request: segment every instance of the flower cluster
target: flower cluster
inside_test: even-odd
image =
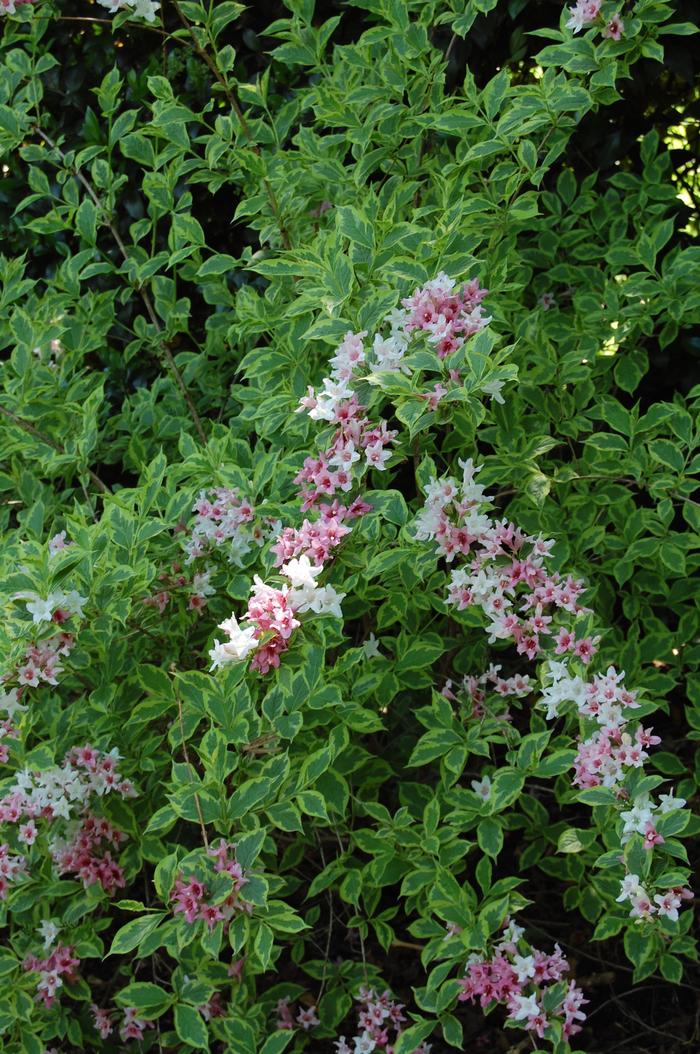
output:
[[[684,887],[676,886],[654,896],[652,901],[649,895],[641,883],[639,876],[632,874],[627,874],[621,882],[621,889],[620,894],[616,899],[619,904],[627,900],[631,903],[630,917],[636,918],[640,920],[650,918],[654,915],[665,917],[674,922],[678,920],[678,910],[684,900],[691,900],[695,897],[692,891]]]
[[[134,17],[143,18],[149,22],[154,22],[156,18],[156,14],[160,7],[160,0],[98,0],[99,4],[104,7],[113,14],[123,10],[132,10]]]
[[[320,518],[313,522],[305,518],[300,528],[282,528],[272,547],[281,575],[290,581],[280,587],[268,586],[256,576],[243,627],[233,615],[218,626],[227,632],[228,640],[215,642],[209,653],[213,669],[231,662],[243,661],[253,652],[252,667],[264,673],[279,665],[281,653],[288,648],[291,635],[300,622],[296,615],[309,611],[341,617],[340,595],[329,585],[321,587],[315,582],[331,554],[351,529],[346,522],[370,512],[371,507],[359,497],[349,505],[343,505],[333,495],[351,490],[369,468],[385,470],[397,432],[388,428],[385,421],[371,422],[351,386],[358,368],[368,362],[370,372],[407,370],[403,360],[413,333],[425,332],[442,359],[456,351],[466,339],[487,325],[491,318],[482,316],[480,304],[487,292],[474,280],[457,289],[454,280],[442,274],[402,301],[402,307],[388,315],[392,333],[386,339],[377,333],[369,357],[363,345],[367,332],[347,333],[330,361],[331,370],[318,393],[312,387],[301,400],[297,412],[306,411],[313,420],[327,421],[337,426],[330,444],[319,457],[307,457],[295,480],[299,487],[304,512],[317,505]],[[202,494],[198,514],[210,518],[210,501]]]
[[[488,290],[480,287],[477,278],[466,283],[459,289],[454,279],[442,272],[437,277],[414,292],[410,297],[401,300],[402,309],[392,312],[388,317],[391,327],[389,342],[375,339],[374,349],[379,369],[384,370],[391,367],[399,349],[398,363],[405,352],[409,337],[416,331],[423,331],[441,359],[445,359],[459,349],[467,338],[479,332],[491,321],[491,317],[482,315],[481,304],[488,294]]]
[[[499,1002],[506,1007],[508,1020],[543,1039],[551,1020],[558,1019],[562,1022],[562,1035],[566,1039],[581,1031],[580,1021],[586,1020],[580,1007],[587,1002],[573,980],[562,993],[558,984],[569,971],[569,965],[557,944],[553,954],[549,955],[523,942],[523,929],[511,921],[507,923],[503,938],[494,945],[488,957],[473,954],[468,959],[465,977],[460,981],[461,989],[458,999],[462,1001],[479,1002],[482,1008],[490,1008]]]
[[[0,720],[0,763],[7,763],[10,755],[10,749],[8,743],[1,741],[19,738],[19,729],[12,723],[12,718],[18,711],[23,712],[27,708],[18,703],[18,693],[16,689],[9,693],[0,692],[0,710],[5,710],[9,716]]]
[[[403,1013],[403,1004],[398,1003],[387,989],[381,994],[370,988],[362,987],[356,997],[357,1007],[357,1027],[355,1036],[348,1041],[344,1035],[339,1037],[335,1044],[337,1054],[371,1054],[375,1051],[382,1051],[386,1054],[392,1054],[395,1045],[402,1031],[402,1024],[406,1019]],[[432,1045],[422,1042],[413,1050],[412,1054],[429,1054]]]
[[[467,675],[463,677],[460,685],[454,685],[451,679],[447,681],[440,694],[452,701],[457,701],[456,690],[465,693],[469,701],[471,718],[481,718],[488,716],[508,720],[510,716],[508,709],[501,707],[496,708],[486,701],[488,692],[493,693],[502,700],[509,698],[521,698],[530,694],[534,687],[529,676],[519,674],[506,678],[500,676],[501,666],[492,663],[486,671],[479,676]]]
[[[83,608],[87,599],[74,590],[67,592],[60,590],[54,590],[44,599],[36,593],[30,591],[16,594],[14,599],[22,599],[27,601],[26,606],[28,613],[32,614],[34,623],[51,622],[58,624],[64,623],[73,616],[83,617]]]
[[[132,783],[121,776],[117,770],[119,755],[116,749],[106,753],[87,745],[73,748],[68,752],[62,765],[51,767],[41,771],[23,771],[16,773],[15,783],[0,801],[0,822],[20,823],[23,818],[70,819],[73,813],[79,813],[86,809],[92,794],[101,797],[111,792],[126,798],[136,795]]]
[[[26,862],[24,857],[12,853],[9,845],[5,843],[0,843],[0,901],[5,900],[7,896],[10,883],[26,874],[25,867]]]
[[[62,631],[45,640],[29,645],[26,650],[24,658],[8,680],[16,679],[20,687],[38,687],[42,682],[53,685],[57,685],[59,675],[64,671],[60,661],[61,656],[67,657],[71,652],[75,642],[74,634]]]
[[[194,559],[205,555],[213,549],[224,549],[230,562],[242,568],[242,557],[251,552],[251,542],[261,546],[265,539],[262,529],[256,525],[251,527],[255,519],[255,509],[251,502],[240,494],[239,489],[218,487],[210,491],[201,491],[193,507],[195,521],[185,545],[188,564]]]
[[[283,997],[276,1003],[276,1011],[277,1017],[276,1026],[277,1030],[291,1030],[298,1026],[306,1031],[320,1024],[316,1011],[317,1009],[315,1005],[305,1008],[301,1006],[295,1016],[290,1005],[290,997]]]
[[[123,1011],[123,1017],[119,1029],[119,1036],[124,1043],[130,1040],[142,1041],[145,1029],[154,1027],[153,1022],[145,1020],[139,1018],[137,1009],[133,1007],[126,1007]],[[112,1012],[93,1003],[90,1008],[93,1016],[93,1024],[102,1039],[108,1038],[114,1031],[115,1025]]]
[[[651,728],[629,725],[633,711],[639,707],[635,694],[625,688],[623,682],[624,673],[609,666],[605,674],[596,674],[589,683],[571,672],[565,663],[550,661],[545,670],[545,685],[542,702],[547,706],[547,719],[557,718],[562,702],[573,701],[580,715],[588,722],[593,721],[600,727],[581,743],[575,762],[574,784],[583,788],[601,786],[617,788],[624,778],[626,768],[641,768],[648,757],[647,748],[658,744],[660,739]]]
[[[577,601],[584,588],[584,583],[544,568],[554,541],[527,535],[512,522],[493,520],[486,511],[489,501],[482,485],[474,481],[479,468],[470,459],[458,462],[464,471],[461,483],[450,477],[431,481],[426,490],[426,503],[416,520],[416,539],[434,540],[439,553],[450,563],[457,557],[468,559],[467,565],[451,571],[447,603],[460,611],[472,606],[481,607],[488,620],[487,627],[490,643],[498,639],[513,639],[519,653],[533,659],[554,644],[554,654],[570,654],[587,664],[596,652],[598,639],[587,636],[577,637],[572,630],[570,617],[591,613]]]
[[[319,457],[307,457],[294,481],[302,487],[303,510],[307,510],[326,496],[331,497],[339,491],[350,492],[366,469],[372,468],[382,471],[386,468],[392,452],[389,448],[396,438],[398,432],[388,429],[384,420],[375,425],[365,414],[364,409],[346,383],[326,378],[323,389],[317,397],[310,388],[309,394],[301,400],[300,410],[307,409],[312,418],[332,421],[338,425],[331,443]]]
[[[2,683],[9,684],[16,682],[22,688],[39,686],[42,682],[57,686],[59,675],[63,670],[59,657],[69,655],[75,643],[74,634],[62,630],[45,639],[37,641],[27,646],[24,657],[15,668],[3,676]],[[26,610],[32,617],[33,624],[49,623],[59,627],[74,617],[83,617],[83,608],[87,600],[74,590],[67,592],[57,589],[44,598],[31,590],[15,594],[13,599],[26,601]]]
[[[37,983],[37,997],[43,1001],[46,1008],[50,1008],[55,1000],[57,990],[63,985],[64,981],[71,983],[77,979],[76,971],[80,964],[80,960],[74,953],[72,946],[58,945],[54,951],[46,958],[42,959],[30,954],[23,962],[23,967],[27,972],[39,972],[39,979]]]
[[[357,498],[350,506],[343,505],[336,501],[319,505],[319,519],[315,521],[304,520],[300,528],[287,527],[282,530],[272,548],[278,566],[295,557],[306,555],[314,564],[323,565],[330,557],[331,553],[351,531],[344,521],[352,520],[371,510],[371,506]]]
[[[576,0],[575,5],[568,9],[569,18],[566,23],[567,28],[571,28],[574,33],[579,32],[585,28],[598,22],[602,5],[602,0]],[[621,40],[624,29],[624,24],[619,14],[614,14],[604,25],[602,32],[602,37],[616,41]]]
[[[107,894],[112,895],[117,889],[126,886],[122,869],[113,858],[109,849],[105,849],[105,844],[116,850],[127,837],[107,820],[89,812],[69,829],[65,838],[55,840],[51,846],[52,856],[59,874],[74,873],[82,880],[86,888],[94,884],[100,884]]]
[[[402,306],[386,316],[390,326],[390,334],[376,333],[370,351],[365,350],[364,342],[368,331],[348,332],[332,358],[330,375],[317,392],[312,387],[300,401],[297,412],[306,411],[312,419],[330,422],[337,426],[329,446],[318,458],[308,457],[296,479],[302,487],[303,508],[307,509],[326,495],[331,496],[339,491],[348,492],[369,467],[384,471],[391,456],[390,446],[398,435],[381,421],[376,426],[365,415],[366,408],[361,404],[352,388],[352,382],[358,380],[358,368],[371,373],[412,372],[405,360],[413,334],[423,332],[442,360],[459,350],[467,338],[482,330],[492,320],[482,315],[481,302],[488,293],[475,279],[459,289],[453,279],[442,273],[400,302]],[[433,410],[449,389],[437,384],[431,393],[423,393]],[[454,370],[450,372],[451,381],[459,381],[459,372]],[[488,393],[498,396],[497,390]]]
[[[213,669],[230,662],[242,661],[254,651],[251,667],[264,673],[279,665],[281,653],[287,650],[292,633],[301,623],[296,616],[310,611],[321,615],[328,614],[341,617],[340,601],[344,598],[330,585],[320,586],[316,581],[323,569],[322,565],[312,564],[306,555],[291,560],[282,566],[281,574],[290,583],[277,587],[266,585],[256,574],[245,618],[250,624],[241,628],[234,614],[218,626],[228,634],[228,640],[221,643],[216,639],[210,654]]]
[[[494,520],[488,513],[489,499],[475,479],[479,470],[470,459],[460,463],[464,473],[461,482],[450,477],[432,480],[426,489],[426,503],[416,519],[416,538],[434,541],[438,551],[449,564],[459,555],[467,564],[451,571],[446,603],[460,610],[477,606],[484,612],[489,641],[511,641],[528,660],[546,659],[541,668],[543,685],[540,703],[550,721],[560,716],[563,707],[572,703],[585,731],[579,738],[572,783],[583,789],[604,786],[624,795],[623,782],[630,771],[644,767],[649,748],[661,742],[651,728],[632,721],[640,704],[623,683],[624,674],[613,667],[586,678],[572,667],[572,660],[583,673],[595,654],[600,637],[578,633],[577,623],[593,613],[579,602],[585,583],[546,568],[553,542],[528,535],[512,522]],[[487,712],[486,689],[498,696],[525,696],[533,690],[528,678],[500,679],[500,667],[493,667],[479,678],[465,678],[464,685],[472,700],[473,715],[480,718]],[[657,807],[647,795],[623,817],[622,845],[634,831],[642,834],[647,850],[664,841],[654,825],[653,812],[682,808],[683,800],[663,794]],[[486,798],[489,789],[480,784],[475,791]],[[449,683],[442,694],[455,698]]]
[[[217,847],[210,846],[207,853],[215,859],[214,869],[215,873],[228,875],[233,887],[222,902],[215,904],[208,900],[208,891],[206,885],[197,878],[185,878],[181,873],[177,876],[171,895],[174,913],[182,913],[187,923],[192,924],[199,920],[204,921],[211,931],[221,920],[227,925],[236,913],[251,912],[252,906],[240,896],[240,892],[247,881],[243,868],[235,859],[235,845],[226,842],[222,839]]]
[[[124,1007],[123,1019],[119,1029],[119,1034],[122,1041],[135,1040],[142,1041],[145,1029],[154,1027],[153,1022],[138,1018],[138,1009],[131,1007]]]
[[[155,607],[159,613],[163,614],[172,597],[180,591],[184,590],[187,596],[187,609],[201,613],[207,605],[208,598],[216,592],[210,581],[212,571],[208,568],[203,571],[195,573],[190,580],[182,571],[179,564],[174,562],[171,573],[161,572],[159,576],[160,588],[154,593],[143,600],[144,605]]]

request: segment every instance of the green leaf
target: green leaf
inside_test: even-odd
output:
[[[335,211],[337,224],[339,232],[353,243],[371,252],[374,248],[374,233],[372,224],[369,219],[353,206],[338,206]]]
[[[108,955],[119,954],[124,954],[137,948],[141,941],[155,930],[165,917],[165,912],[159,912],[134,919],[122,926],[113,939]]]
[[[242,836],[236,841],[236,859],[241,865],[246,870],[250,869],[259,856],[266,834],[263,828]]]
[[[244,782],[235,792],[229,804],[229,815],[232,820],[239,819],[269,796],[272,786],[272,781],[265,777],[255,777]]]
[[[274,1033],[268,1037],[260,1050],[260,1054],[282,1054],[294,1036],[293,1030],[285,1030]]]
[[[403,642],[402,651],[395,668],[397,675],[412,670],[421,670],[431,666],[434,661],[445,651],[445,644],[441,637],[436,634],[426,634],[414,640],[408,638]]]
[[[310,816],[319,818],[328,821],[328,816],[325,801],[321,794],[316,791],[307,790],[298,793],[295,799],[302,813]]]
[[[683,963],[677,958],[670,954],[666,954],[661,957],[660,964],[660,969],[664,978],[674,984],[679,984],[683,976]]]
[[[420,1020],[403,1031],[394,1045],[394,1054],[414,1054],[416,1047],[432,1033],[437,1023],[433,1021]]]
[[[133,1007],[138,1011],[137,1016],[148,1020],[157,1018],[167,1010],[174,1001],[174,996],[168,993],[158,985],[148,982],[133,982],[119,992],[116,996],[116,1000],[119,1005],[125,1007]]]
[[[494,775],[489,799],[489,803],[493,812],[500,812],[514,802],[520,795],[525,779],[525,774],[514,769],[501,769]]]
[[[504,839],[502,825],[494,819],[489,818],[485,818],[479,821],[477,829],[477,839],[479,847],[490,857],[494,859],[498,856],[503,846]]]
[[[683,472],[685,465],[685,460],[681,449],[675,444],[669,440],[661,439],[657,439],[649,442],[649,451],[653,459],[679,473]]]
[[[193,1007],[186,1004],[178,1003],[174,1009],[174,1018],[175,1030],[179,1038],[188,1046],[200,1049],[209,1049],[209,1034],[205,1023],[197,1010]]]
[[[81,203],[76,213],[75,220],[76,228],[86,242],[90,245],[94,245],[96,241],[97,214],[97,208],[91,199],[85,198]]]
[[[197,272],[197,278],[203,278],[212,277],[235,272],[237,266],[237,262],[233,257],[226,254],[219,254],[211,257],[203,263]]]
[[[633,393],[644,375],[648,369],[648,360],[644,352],[628,352],[616,362],[614,371],[615,381],[620,388],[629,393]]]

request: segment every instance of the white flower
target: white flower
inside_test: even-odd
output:
[[[376,1044],[369,1032],[364,1032],[362,1035],[355,1038],[354,1054],[371,1054],[375,1050]]]
[[[540,1013],[540,1008],[537,1002],[537,996],[534,994],[527,997],[518,995],[514,996],[513,1001],[517,1005],[510,1015],[513,1020],[523,1020],[537,1017]]]
[[[70,543],[66,543],[66,531],[64,530],[51,537],[48,542],[48,551],[50,556],[54,556],[60,551],[66,548]]]
[[[228,557],[229,561],[239,567],[243,567],[242,557],[246,555],[251,551],[251,547],[247,540],[241,533],[232,537],[230,541],[229,552]]]
[[[643,795],[636,798],[631,809],[620,813],[624,826],[620,844],[626,844],[634,833],[644,834],[648,823],[653,820],[653,811],[654,807],[650,800],[648,795]]]
[[[504,930],[503,936],[503,940],[515,943],[524,935],[524,927],[520,926],[512,919]]]
[[[15,688],[6,693],[0,690],[0,710],[6,711],[8,715],[8,719],[12,720],[17,713],[21,713],[26,711],[27,707],[19,702],[18,695],[18,690]]]
[[[512,961],[512,966],[520,982],[523,983],[528,979],[534,977],[535,973],[535,961],[532,955],[525,956],[515,955]]]
[[[149,23],[155,21],[156,13],[160,6],[159,0],[127,0],[133,8],[136,16],[144,18]]]
[[[632,874],[628,874],[621,880],[621,890],[620,895],[616,898],[616,902],[620,903],[628,899],[633,896],[637,896],[642,889],[640,882],[639,876]]]
[[[70,807],[68,799],[62,796],[51,799],[50,803],[52,811],[54,817],[59,816],[67,820],[70,819]]]
[[[332,586],[328,585],[317,589],[315,596],[309,605],[311,609],[318,614],[330,614],[338,618],[342,618],[342,612],[340,603],[346,594],[337,592]]]
[[[87,602],[87,598],[80,595],[74,589],[68,593],[59,594],[61,598],[57,606],[64,606],[73,614],[79,617],[83,617],[83,607]]]
[[[44,919],[41,922],[38,928],[38,931],[44,942],[44,949],[46,950],[54,944],[57,936],[60,931],[60,927],[56,925],[53,921]]]
[[[479,781],[475,780],[471,781],[471,786],[475,793],[485,801],[489,799],[491,793],[492,785],[490,777],[488,775],[484,775]]]
[[[229,640],[221,643],[217,640],[214,641],[214,648],[209,651],[209,656],[212,661],[211,671],[232,662],[239,662],[245,660],[249,654],[257,648],[257,641],[254,627],[241,629],[234,614],[218,626],[229,634]]]
[[[658,906],[657,910],[659,915],[667,917],[672,921],[678,921],[678,909],[681,905],[681,897],[676,894],[673,890],[668,890],[667,893],[654,895],[654,900]]]
[[[481,387],[481,391],[498,403],[505,404],[505,401],[500,394],[505,382],[501,380],[493,380],[482,384]]]
[[[214,595],[215,591],[214,587],[210,584],[211,569],[194,574],[192,582],[192,592],[203,596],[209,596]]]
[[[370,632],[369,637],[364,642],[362,646],[363,656],[366,660],[374,657],[378,657],[382,654],[379,649],[378,642],[373,632]]]
[[[38,596],[34,599],[27,602],[27,611],[32,614],[34,623],[39,623],[43,621],[50,622],[52,618],[54,607],[57,606],[55,598],[58,594],[51,594],[46,599],[42,599]]]
[[[281,574],[288,578],[294,588],[300,588],[309,587],[316,588],[316,580],[323,570],[322,566],[318,565],[312,565],[307,555],[302,555],[301,557],[292,559],[281,567]]]
[[[660,794],[658,810],[662,814],[669,812],[673,810],[683,808],[686,803],[685,799],[678,797],[676,797],[672,794]]]

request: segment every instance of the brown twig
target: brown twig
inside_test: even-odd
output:
[[[100,212],[105,217],[107,225],[125,262],[130,262],[127,249],[107,210],[100,200],[94,189],[78,167],[67,164],[65,155],[58,145],[39,127],[35,125],[35,131],[51,149],[55,150],[85,189]],[[200,439],[204,445],[207,440],[197,411],[167,342],[161,338],[159,346],[161,352],[173,374],[184,398]],[[143,303],[149,318],[158,335],[162,335],[162,328],[147,290],[140,286],[134,286]]]
[[[260,148],[254,139],[249,125],[236,94],[221,74],[215,62],[206,50],[201,46],[193,26],[182,11],[177,0],[173,0],[173,6],[183,26],[190,35],[196,52],[205,63],[222,89],[226,98],[235,114],[252,149],[257,156],[261,156]],[[291,249],[291,242],[282,218],[280,206],[273,189],[267,177],[263,177],[262,181],[279,228],[283,244],[286,250]]]
[[[401,948],[420,951],[423,951],[424,946],[417,943],[404,941],[399,939],[394,939],[391,946],[395,948]]]
[[[0,405],[0,412],[17,426],[29,434],[33,436],[63,456],[67,455],[65,449],[59,444],[41,432],[30,423],[6,408]],[[92,469],[88,467],[86,471],[99,490],[107,494],[111,493],[109,488]]]

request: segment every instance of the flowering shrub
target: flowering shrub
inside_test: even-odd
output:
[[[660,355],[699,321],[698,254],[681,228],[671,157],[653,129],[639,137],[635,169],[578,178],[571,164],[585,120],[614,105],[643,63],[664,61],[662,40],[694,32],[665,3],[576,3],[530,31],[535,43],[488,76],[448,78],[453,58],[505,4],[366,0],[364,22],[289,0],[248,67],[246,13],[239,4],[105,2],[66,13],[48,0],[3,5],[0,138],[9,186],[0,202],[20,251],[0,259],[0,427],[3,619],[0,676],[0,969],[0,1035],[7,1054],[127,1049],[416,1054],[471,1048],[525,1050],[601,1050],[599,941],[616,983],[694,984],[693,847],[700,706],[698,628],[697,386],[658,400],[640,386]],[[66,32],[73,66],[103,50],[78,121],[55,103]]]

